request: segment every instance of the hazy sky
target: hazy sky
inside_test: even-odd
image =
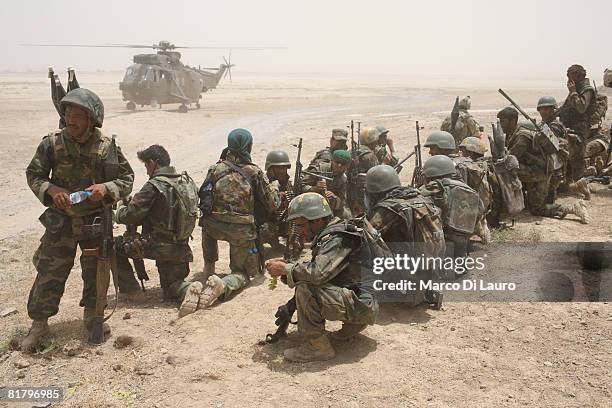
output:
[[[563,77],[566,68],[573,63],[582,63],[594,79],[600,80],[603,69],[612,65],[610,42],[612,38],[612,0],[562,1],[530,1],[516,0],[494,1],[430,1],[360,0],[344,1],[322,0],[294,1],[289,0],[143,1],[42,1],[22,0],[3,3],[0,19],[0,32],[4,41],[0,70],[44,70],[51,64],[61,71],[69,64],[80,70],[121,70],[130,64],[132,55],[142,50],[20,47],[21,43],[63,43],[98,44],[117,43],[150,44],[164,39],[184,46],[287,46],[287,51],[233,51],[232,58],[237,70],[256,72],[301,72],[368,73],[472,77],[543,78],[553,76]],[[193,65],[218,66],[225,51],[205,50],[183,50],[183,60]]]

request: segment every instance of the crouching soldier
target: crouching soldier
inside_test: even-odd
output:
[[[153,145],[137,153],[137,157],[145,166],[149,179],[127,204],[120,203],[116,213],[116,223],[142,226],[142,234],[119,237],[115,240],[119,289],[121,293],[133,294],[138,292],[139,286],[128,258],[155,260],[160,276],[160,283],[165,300],[181,302],[190,286],[194,286],[201,291],[202,284],[198,282],[191,283],[184,280],[189,275],[189,262],[194,261],[189,243],[189,239],[194,229],[198,214],[197,203],[197,187],[186,172],[177,173],[174,167],[170,165],[170,157],[165,148],[159,145]]]
[[[347,221],[334,217],[327,201],[319,194],[310,192],[298,196],[290,202],[288,219],[294,221],[304,239],[312,239],[312,257],[310,261],[301,263],[286,263],[281,259],[272,259],[267,262],[266,267],[271,276],[281,277],[286,276],[288,286],[295,289],[299,333],[305,337],[305,343],[299,347],[288,349],[283,353],[286,360],[298,362],[303,362],[332,359],[336,354],[326,334],[325,327],[325,320],[343,321],[342,329],[331,334],[333,339],[346,340],[363,330],[368,324],[373,324],[378,312],[378,306],[373,287],[374,277],[371,266],[371,256],[390,256],[390,252],[378,234],[364,218]],[[364,248],[375,248],[366,254]]]

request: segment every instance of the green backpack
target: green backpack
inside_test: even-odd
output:
[[[177,177],[159,176],[151,179],[169,186],[167,198],[170,211],[167,228],[175,233],[176,241],[184,241],[189,239],[195,227],[198,216],[198,188],[187,172],[183,172]],[[161,191],[161,186],[155,186]]]

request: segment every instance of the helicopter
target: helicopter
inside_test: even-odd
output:
[[[231,69],[234,65],[231,61],[231,49],[245,49],[249,50],[276,49],[284,47],[231,47],[228,58],[223,57],[225,64],[220,64],[218,68],[192,67],[181,62],[181,53],[175,49],[227,49],[220,47],[193,47],[177,46],[168,41],[160,41],[156,44],[150,45],[124,44],[90,45],[74,44],[70,45],[46,44],[23,44],[27,46],[32,46],[116,48],[151,48],[158,51],[154,54],[138,54],[133,56],[133,64],[127,68],[123,79],[119,84],[119,88],[122,92],[122,96],[128,110],[135,110],[138,104],[142,107],[146,105],[161,107],[165,104],[180,104],[178,111],[185,114],[188,110],[187,104],[195,104],[196,108],[200,108],[200,102],[203,93],[215,89],[221,80],[228,76],[231,81]]]

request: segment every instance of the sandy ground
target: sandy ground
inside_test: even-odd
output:
[[[378,322],[349,344],[335,344],[339,357],[328,363],[290,364],[282,362],[282,350],[300,341],[292,327],[288,338],[273,346],[257,344],[273,328],[273,313],[291,294],[285,286],[270,292],[263,277],[231,301],[175,322],[176,305],[160,302],[159,280],[153,262],[146,262],[151,279],[145,300],[137,303],[120,302],[120,308],[111,321],[114,337],[95,349],[85,344],[78,305],[81,287],[78,261],[68,282],[59,314],[50,321],[54,336],[44,353],[28,357],[5,350],[9,337],[29,325],[25,303],[35,272],[30,260],[43,230],[36,218],[44,210],[25,183],[24,171],[40,139],[56,125],[58,119],[49,99],[49,85],[43,74],[0,74],[0,136],[5,142],[0,157],[5,169],[0,177],[3,199],[0,203],[0,310],[15,306],[17,313],[0,319],[0,386],[55,385],[63,387],[68,398],[59,406],[213,406],[217,407],[297,405],[308,406],[485,406],[610,406],[612,313],[609,303],[446,303],[442,311],[385,304]],[[231,128],[247,127],[254,134],[254,160],[262,165],[269,150],[290,148],[301,136],[304,140],[303,162],[307,163],[317,149],[325,147],[332,128],[346,126],[352,118],[370,125],[383,124],[389,129],[401,156],[410,152],[415,140],[415,119],[423,125],[423,138],[439,125],[452,106],[455,95],[472,95],[474,117],[488,128],[497,110],[507,104],[491,84],[462,84],[463,88],[452,88],[452,81],[416,81],[404,78],[354,78],[287,75],[273,76],[234,74],[234,80],[206,96],[201,109],[179,114],[175,105],[126,111],[117,87],[122,73],[80,73],[81,84],[98,92],[106,106],[105,132],[118,134],[118,142],[136,171],[135,191],[145,182],[146,173],[136,158],[137,150],[159,142],[169,150],[174,166],[188,171],[199,184],[209,164],[215,162]],[[570,216],[563,221],[519,215],[514,231],[503,239],[537,242],[574,241],[609,241],[612,231],[610,202],[612,191],[596,184],[597,191],[588,205],[595,222],[586,227]],[[512,84],[505,90],[531,113],[539,96],[550,93],[562,100],[565,90],[543,82],[529,90]],[[191,273],[202,270],[200,231],[196,228],[193,245],[195,257]],[[112,347],[115,337],[122,334],[137,336],[140,344],[122,349]],[[228,260],[222,257],[217,269],[228,272]],[[401,178],[410,181],[411,161]]]

